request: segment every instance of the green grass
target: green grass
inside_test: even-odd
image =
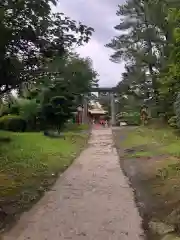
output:
[[[153,151],[149,151],[143,150],[145,151],[136,151],[136,152],[132,154],[128,154],[129,157],[132,158],[143,158],[152,157],[157,153],[151,152]]]
[[[138,127],[133,130],[129,131],[124,142],[122,142],[123,147],[135,147],[148,144],[153,144],[151,143],[155,141],[154,140],[151,135],[150,137],[149,131],[147,134],[147,128],[146,130],[142,127]]]
[[[34,200],[38,199],[41,194],[49,188],[57,177],[57,174],[64,171],[72,162],[72,161],[84,146],[89,135],[76,132],[67,132],[65,140],[62,138],[52,138],[46,137],[41,133],[18,133],[4,132],[0,131],[0,138],[9,137],[11,141],[10,142],[4,141],[0,141],[0,206],[6,208],[10,215],[16,214],[29,207]],[[11,206],[10,203],[14,203]]]
[[[138,127],[133,130],[129,131],[125,140],[122,144],[123,147],[131,148],[141,146],[145,146],[149,147],[150,150],[145,151],[144,153],[147,157],[148,153],[150,156],[153,152],[160,153],[168,154],[179,157],[180,155],[180,137],[175,134],[171,128],[164,128],[158,129],[142,127]],[[143,151],[139,154],[143,155]]]
[[[128,162],[130,158],[137,159],[141,158],[142,160],[147,158],[145,157],[150,157],[149,161],[137,161],[136,164],[140,167],[142,176],[143,174],[143,179],[146,179],[146,188],[149,190],[144,189],[143,191],[148,193],[151,197],[154,201],[155,208],[151,211],[152,216],[158,221],[166,222],[166,223],[174,225],[178,224],[180,228],[180,158],[180,138],[171,128],[167,127],[160,128],[144,127],[139,127],[126,131],[126,136],[124,142],[118,144],[122,145],[125,150],[134,150],[132,151],[126,151],[125,157]]]
[[[73,123],[70,123],[66,124],[66,129],[65,127],[66,131],[88,131],[89,129],[89,125],[87,124],[81,124]]]

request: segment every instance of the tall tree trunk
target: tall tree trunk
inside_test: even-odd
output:
[[[158,106],[158,100],[159,92],[158,90],[156,77],[153,69],[153,65],[154,64],[150,63],[148,65],[150,76],[151,76],[152,86],[154,93],[154,98],[156,106]],[[148,46],[147,50],[149,55],[152,56],[153,56],[153,53],[152,48],[153,48],[150,36],[149,35],[149,31],[147,31],[147,46]],[[148,7],[146,2],[144,2],[144,7],[145,25],[147,30],[148,30],[150,26],[149,25],[147,17],[148,11]]]

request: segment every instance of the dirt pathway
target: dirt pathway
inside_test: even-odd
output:
[[[119,166],[117,151],[113,148],[112,133],[110,129],[104,129],[102,130],[93,130],[91,138],[89,142],[89,146],[76,161],[63,175],[57,182],[52,190],[46,194],[42,200],[29,212],[24,214],[15,228],[10,231],[3,239],[6,240],[61,240],[66,239],[81,240],[139,240],[143,239],[143,232],[141,228],[141,219],[133,199],[133,191],[129,188],[127,179],[124,176]]]

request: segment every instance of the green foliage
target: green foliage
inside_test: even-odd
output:
[[[0,28],[1,32],[0,51],[0,95],[14,88],[17,88],[23,82],[37,81],[39,77],[45,76],[49,75],[44,67],[48,61],[56,56],[62,57],[72,47],[81,45],[88,42],[92,33],[93,29],[70,19],[61,13],[52,13],[51,8],[51,4],[56,4],[57,0],[42,0],[38,2],[30,0],[17,1],[1,0],[0,19]]]
[[[29,116],[32,121],[29,121],[36,124],[35,120],[38,120],[38,124],[40,122],[43,129],[50,128],[56,129],[60,130],[68,119],[70,119],[76,110],[78,106],[83,104],[83,97],[84,93],[88,93],[93,86],[97,85],[97,74],[94,70],[91,63],[90,59],[85,59],[80,57],[76,54],[71,53],[66,55],[62,58],[55,57],[47,66],[47,70],[50,72],[56,72],[56,75],[52,75],[48,77],[43,77],[36,83],[27,86],[23,85],[20,92],[22,99],[17,101],[21,108],[20,113],[26,120]],[[34,122],[32,117],[36,115],[36,119],[34,119]],[[22,104],[23,106],[23,114],[22,111]],[[26,116],[24,115],[26,111]]]
[[[132,130],[125,129],[116,134],[117,144],[119,149],[122,150],[122,145],[126,152],[131,154],[124,155],[124,160],[127,164],[126,168],[130,177],[132,165],[137,171],[134,179],[139,180],[139,189],[142,189],[142,185],[144,184],[143,192],[150,200],[146,206],[150,206],[150,201],[154,201],[150,208],[148,208],[149,212],[149,220],[154,221],[155,219],[156,229],[153,226],[153,234],[157,228],[161,229],[161,223],[169,224],[167,226],[179,227],[179,222],[180,180],[180,164],[179,160],[180,152],[180,138],[175,135],[171,128],[166,128],[160,128],[156,129],[143,127],[131,129]],[[171,239],[179,238],[172,234],[172,237],[168,235]],[[157,237],[158,238],[163,233],[159,233]],[[121,136],[126,136],[125,141]],[[152,239],[156,239],[156,236],[153,235]],[[139,175],[143,176],[140,180]],[[131,163],[130,159],[134,159]],[[166,226],[162,228],[167,229]],[[122,138],[123,141],[119,141]],[[130,155],[134,152],[132,156]]]
[[[138,112],[123,112],[118,115],[118,120],[121,122],[125,122],[129,125],[140,125],[140,113]]]
[[[174,104],[174,108],[176,116],[177,120],[176,118],[177,122],[177,125],[179,129],[180,127],[180,92],[177,96],[176,100]]]
[[[176,100],[175,107],[175,112],[178,112],[177,115],[179,119],[179,96],[176,95],[178,94],[180,87],[180,63],[180,46],[179,48],[180,40],[180,10],[175,8],[169,11],[169,19],[172,23],[174,27],[173,30],[172,36],[171,53],[169,57],[169,64],[167,67],[165,74],[166,74],[162,79],[164,88],[163,89],[165,93],[165,97],[170,99],[168,100],[172,101],[169,103],[174,103]]]
[[[65,65],[63,69],[63,75],[62,73],[63,78],[68,80],[71,81],[71,91],[77,94],[79,94],[88,93],[91,89],[93,87],[97,86],[98,79],[97,81],[98,74],[93,68],[92,64],[92,60],[89,58],[83,58],[79,56],[80,55],[74,53],[70,53],[65,59],[66,64]],[[59,61],[57,58],[56,62],[57,60],[58,67],[59,65]]]
[[[23,85],[20,91],[20,97],[13,99],[13,102],[6,101],[8,102],[4,105],[8,105],[8,111],[4,114],[13,114],[20,115],[27,123],[27,129],[25,129],[29,131],[36,130],[45,130],[50,128],[55,129],[61,130],[65,123],[73,116],[73,112],[75,112],[77,107],[82,104],[83,98],[83,94],[89,91],[94,86],[97,84],[97,74],[93,68],[90,60],[81,58],[77,55],[73,54],[68,55],[61,59],[57,57],[48,65],[48,71],[57,72],[57,76],[42,77],[38,82],[31,85]]]
[[[26,130],[26,122],[21,116],[13,115],[6,115],[2,117],[0,117],[0,129],[5,130],[16,132],[22,132]]]
[[[34,117],[37,113],[38,104],[37,104],[35,99],[31,100],[27,99],[17,99],[17,104],[19,109],[19,113],[23,118],[28,120],[32,114]]]
[[[28,130],[32,130],[37,128],[37,121],[36,123],[38,116],[39,106],[36,101],[36,99],[28,100],[30,99],[18,99],[17,101],[17,105],[19,109],[19,115],[25,120],[26,120]]]
[[[179,1],[161,0],[144,0],[140,1],[134,0],[127,0],[126,2],[118,6],[117,16],[121,19],[115,27],[117,34],[107,46],[114,51],[110,59],[118,64],[121,60],[125,61],[125,71],[122,75],[122,80],[118,85],[119,93],[121,97],[125,94],[128,95],[132,95],[138,100],[149,101],[151,108],[151,102],[153,105],[153,115],[157,117],[160,112],[164,112],[168,116],[175,115],[172,111],[172,106],[175,101],[176,95],[180,88],[179,82],[180,76],[180,66],[179,62],[180,50],[179,44],[180,38],[180,13],[179,9],[180,5]]]
[[[174,117],[171,117],[168,121],[169,126],[176,129],[178,127],[177,124],[177,116],[172,116]]]
[[[18,133],[23,131],[33,131],[41,129],[48,133],[52,127],[54,137],[54,129],[61,130],[65,123],[71,118],[74,111],[79,104],[82,104],[83,94],[90,91],[91,87],[97,85],[97,72],[93,69],[91,60],[88,58],[82,58],[78,55],[71,52],[71,50],[88,42],[94,29],[72,20],[61,13],[52,13],[51,4],[56,4],[58,0],[44,0],[36,1],[28,0],[16,1],[2,0],[0,5],[0,29],[1,33],[0,48],[0,129],[8,131],[0,132],[0,157],[1,161],[0,168],[1,210],[8,205],[11,215],[7,217],[9,219],[28,207],[53,183],[57,175],[68,167],[74,158],[75,154],[79,152],[86,141],[88,134],[80,134],[64,133],[65,138],[58,138],[58,140],[46,137],[41,133]],[[87,128],[80,128],[76,127],[71,127],[72,131],[79,131]],[[13,94],[10,93],[12,89],[16,90],[17,96],[12,98]],[[12,131],[17,133],[7,132]]]
[[[36,130],[37,128],[37,123],[36,121],[38,117],[39,106],[36,101],[36,99],[28,100],[30,99],[20,98],[15,98],[13,102],[14,103],[4,103],[4,105],[2,109],[2,115],[6,116],[6,115],[10,114],[11,115],[17,115],[26,121],[27,125],[26,131],[27,130]]]
[[[9,114],[9,107],[7,103],[6,104],[2,103],[1,106],[0,112],[0,116],[3,116]]]
[[[73,116],[72,114],[74,110],[73,107],[73,101],[74,99],[73,94],[68,92],[68,85],[63,87],[61,83],[59,82],[53,87],[47,91],[46,90],[46,95],[40,111],[41,113],[41,117],[44,122],[44,125],[46,125],[46,127],[56,128],[60,131],[64,125],[66,121],[72,117]],[[58,93],[60,94],[62,95],[58,95]]]
[[[77,54],[70,51],[75,47],[88,42],[94,29],[72,20],[61,13],[53,13],[51,10],[51,4],[56,4],[57,0],[42,0],[37,4],[29,0],[19,1],[13,1],[3,0],[0,12],[0,28],[2,35],[0,43],[0,95],[1,95],[12,89],[18,89],[19,98],[13,102],[8,99],[3,98],[4,103],[8,105],[7,111],[1,108],[2,115],[11,114],[20,116],[27,121],[28,130],[36,130],[39,123],[43,128],[51,127],[61,129],[65,122],[71,117],[74,110],[79,104],[82,104],[83,94],[90,91],[91,87],[97,85],[97,73],[92,66],[92,61],[88,58],[82,58]]]
[[[32,206],[46,190],[48,190],[55,181],[59,173],[63,172],[72,162],[75,157],[79,153],[86,143],[89,134],[71,133],[65,133],[65,139],[57,138],[59,139],[45,137],[42,133],[16,133],[0,131],[0,139],[10,138],[11,141],[1,142],[0,145],[0,185],[1,193],[0,195],[1,209],[6,209],[7,205],[10,211],[6,212],[9,213],[8,220]],[[1,228],[2,221],[1,220],[0,227]]]

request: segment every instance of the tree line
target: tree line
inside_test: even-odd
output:
[[[106,46],[114,50],[111,59],[112,61],[118,63],[121,61],[125,61],[125,71],[122,75],[122,81],[120,81],[118,85],[119,97],[122,102],[127,102],[127,95],[129,98],[129,102],[132,103],[132,97],[136,101],[136,105],[146,103],[150,106],[153,117],[163,116],[167,121],[172,117],[177,120],[178,125],[180,128],[180,98],[179,94],[180,90],[180,2],[175,0],[128,0],[123,4],[118,6],[117,15],[120,18],[119,23],[115,27],[117,34]]]
[[[0,4],[0,30],[1,34],[0,51],[0,128],[7,130],[22,130],[29,129],[34,130],[40,127],[44,129],[55,128],[60,130],[68,119],[72,117],[72,113],[76,110],[78,105],[82,103],[82,99],[84,94],[90,91],[92,87],[97,85],[98,81],[98,73],[94,70],[91,59],[80,57],[74,50],[78,47],[88,43],[94,30],[90,27],[75,21],[66,16],[62,13],[53,13],[51,9],[51,5],[57,5],[57,0],[41,0],[37,1],[27,0],[20,1],[2,0]]]

